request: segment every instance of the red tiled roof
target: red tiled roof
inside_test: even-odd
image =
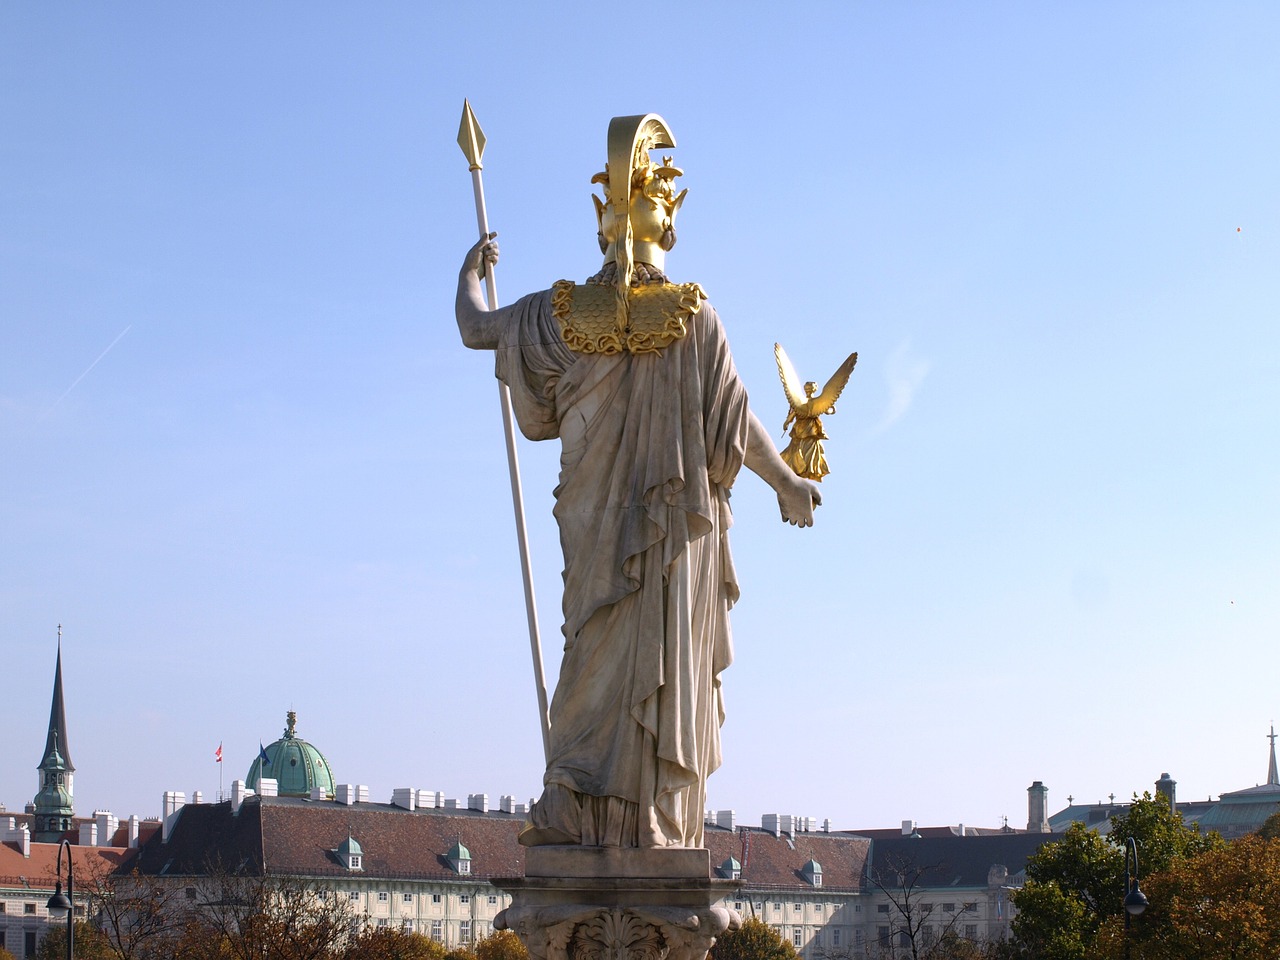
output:
[[[59,844],[31,842],[29,857],[24,857],[14,842],[0,843],[0,886],[28,886],[34,889],[54,891]],[[96,874],[102,874],[116,870],[131,860],[138,851],[125,848],[105,847],[81,847],[73,845],[69,848],[75,875],[85,879]]]

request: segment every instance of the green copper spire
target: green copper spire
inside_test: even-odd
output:
[[[58,628],[58,648],[53,692],[45,750],[38,768],[40,775],[40,788],[34,800],[35,810],[33,840],[40,842],[56,842],[64,833],[72,828],[73,809],[73,779],[74,769],[67,745],[67,728],[63,695],[61,660],[61,624]]]

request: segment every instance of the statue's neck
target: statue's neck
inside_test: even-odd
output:
[[[662,270],[652,264],[637,262],[633,268],[632,285],[636,286],[646,284],[671,282]],[[612,285],[616,284],[617,270],[616,262],[610,261],[605,263],[598,273],[587,279],[586,283],[596,285]]]

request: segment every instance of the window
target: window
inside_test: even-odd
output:
[[[877,912],[881,914],[888,914],[890,910],[889,904],[877,904]]]
[[[458,874],[469,875],[471,871],[471,860],[460,860],[457,862]]]
[[[406,918],[402,920],[401,927],[402,931],[406,933],[412,933],[414,928],[414,920]]]
[[[819,903],[814,905],[815,912],[820,914],[824,912],[825,904]]]
[[[24,903],[24,915],[36,915],[36,903]]]
[[[195,887],[186,887],[185,890],[185,896],[187,900],[195,900],[197,897],[197,891]]]
[[[388,927],[388,920],[385,918],[380,918],[377,922],[377,926],[380,930]]]
[[[358,855],[351,855],[349,858],[349,870],[362,870],[362,856]]]
[[[460,936],[459,938],[461,943],[471,943],[471,921],[467,920],[460,921]]]
[[[460,906],[466,906],[470,905],[470,901],[471,899],[469,895],[463,894],[459,897]]]
[[[431,900],[432,904],[440,904],[442,900],[441,894],[437,893],[431,895]]]
[[[387,903],[389,900],[389,896],[388,892],[384,891],[378,891],[378,903]]]
[[[972,941],[976,941],[978,936],[977,928],[977,924],[966,924],[964,928],[964,934],[965,938]]]
[[[80,905],[75,905],[73,912],[75,917],[85,917],[85,908],[82,904]]]
[[[803,931],[801,927],[794,927],[792,933],[792,942],[794,946],[798,948],[802,946],[803,942]]]
[[[498,904],[498,899],[496,895],[489,895],[487,898],[487,904],[490,906],[494,906]]]
[[[837,927],[832,929],[832,947],[840,947],[842,944],[842,932],[840,928]]]
[[[37,935],[35,931],[24,931],[24,956],[29,957],[34,956],[37,946]]]
[[[931,903],[921,904],[921,909],[923,913],[927,915],[932,913],[935,905]]]
[[[432,940],[438,942],[442,941],[442,921],[437,919],[431,921],[430,935]]]
[[[782,902],[773,902],[773,908],[774,912],[781,912],[782,908]]]
[[[963,905],[963,911],[972,913],[977,911],[977,902],[968,902]]]
[[[802,903],[793,903],[793,912],[798,913],[802,912]]]
[[[739,913],[743,912],[744,905],[742,901],[735,901],[734,906],[734,910]]]
[[[402,902],[406,904],[412,904],[414,899],[413,894],[411,893],[404,893],[402,896]]]
[[[820,929],[815,930],[811,939],[811,946],[821,949],[823,940],[822,930]]]
[[[4,901],[0,901],[0,914],[6,913],[6,904]]]
[[[888,944],[890,937],[890,927],[882,925],[877,927],[877,939],[882,944]]]
[[[353,890],[349,892],[349,899],[354,902],[358,901],[360,898],[360,894],[358,890]]]
[[[955,903],[942,903],[942,910],[947,913],[955,913]]]

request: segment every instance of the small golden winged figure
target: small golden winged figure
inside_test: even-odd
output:
[[[790,443],[781,453],[782,459],[800,477],[820,482],[829,471],[822,444],[828,438],[823,429],[820,416],[835,414],[835,403],[842,392],[856,364],[858,356],[856,352],[850,354],[828,381],[819,395],[814,396],[817,386],[816,382],[801,382],[792,363],[780,343],[775,343],[775,357],[780,377],[790,408],[783,426],[784,433],[790,425]]]

